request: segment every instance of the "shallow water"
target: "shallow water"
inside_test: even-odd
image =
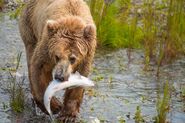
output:
[[[96,80],[96,86],[92,89],[86,91],[80,114],[81,119],[84,121],[89,121],[90,117],[96,117],[103,122],[107,123],[118,123],[119,117],[124,117],[127,123],[135,123],[133,118],[136,111],[136,107],[140,106],[142,114],[146,122],[152,122],[152,118],[156,115],[156,103],[158,94],[162,94],[163,86],[166,81],[170,81],[171,92],[170,111],[168,114],[168,120],[173,123],[184,123],[185,119],[185,105],[180,96],[180,88],[185,85],[185,58],[182,58],[174,63],[161,68],[160,76],[156,77],[156,65],[151,65],[150,71],[143,71],[144,66],[143,63],[143,59],[144,53],[140,50],[136,50],[132,51],[130,60],[128,60],[127,54],[127,50],[123,49],[120,49],[116,51],[97,51],[93,67],[93,71],[90,76],[90,78]],[[0,23],[0,92],[0,123],[45,123],[49,122],[49,117],[35,109],[32,103],[28,80],[27,77],[27,70],[24,46],[21,40],[18,30],[18,25],[16,20],[9,20],[8,16],[2,16]],[[10,107],[8,106],[9,102],[9,94],[6,90],[7,84],[10,80],[10,77],[6,69],[10,68],[15,66],[15,62],[16,56],[19,52],[23,52],[21,59],[21,66],[18,71],[20,76],[26,74],[26,80],[24,85],[26,96],[26,106],[24,112],[21,114],[17,115],[11,111]]]

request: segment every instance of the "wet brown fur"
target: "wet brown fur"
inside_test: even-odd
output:
[[[73,53],[79,55],[76,63],[72,65],[68,65],[72,68],[70,72],[79,71],[83,75],[87,77],[90,71],[91,65],[94,55],[96,44],[96,32],[93,20],[90,13],[89,8],[83,0],[31,0],[22,12],[19,25],[21,36],[25,45],[26,52],[30,84],[33,97],[39,107],[43,111],[47,113],[43,104],[43,97],[45,90],[52,79],[52,69],[57,65],[56,56],[62,59],[60,63],[61,64],[67,60],[69,55]],[[79,110],[81,102],[82,102],[84,89],[80,87],[66,90],[64,96],[64,102],[62,107],[61,103],[55,98],[53,98],[51,104],[51,108],[54,113],[61,111],[60,113],[64,119],[68,118],[73,117],[75,118]]]

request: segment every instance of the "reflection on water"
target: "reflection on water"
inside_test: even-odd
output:
[[[103,122],[107,122],[114,123],[118,122],[119,117],[124,117],[127,123],[134,123],[134,119],[133,119],[137,106],[140,106],[142,114],[144,118],[147,122],[151,122],[153,117],[157,115],[156,108],[157,94],[162,94],[163,86],[166,81],[170,82],[171,93],[170,110],[168,115],[168,119],[173,123],[183,123],[185,119],[184,105],[180,96],[180,88],[185,85],[185,58],[183,58],[170,65],[165,66],[161,68],[160,76],[157,79],[156,74],[156,66],[151,66],[150,71],[143,71],[144,66],[143,63],[143,59],[144,53],[140,50],[136,50],[132,52],[131,61],[128,65],[128,59],[126,50],[120,49],[116,51],[97,51],[93,67],[93,71],[90,76],[90,78],[96,80],[96,85],[94,89],[87,90],[85,96],[81,110],[80,117],[87,122],[90,117],[97,117]],[[22,43],[19,35],[17,21],[15,20],[11,20],[6,16],[2,16],[0,24],[0,69],[0,119],[2,119],[3,123],[20,122],[40,123],[44,122],[45,123],[49,122],[48,116],[36,112],[31,100],[31,96],[29,90],[29,84],[27,79],[24,87],[27,91],[26,108],[24,112],[18,116],[12,113],[8,105],[9,99],[9,95],[5,90],[9,77],[7,72],[4,68],[13,67],[17,53],[21,51],[24,53],[21,59],[21,66],[19,72],[21,75],[26,74],[27,76],[27,69],[23,43]]]

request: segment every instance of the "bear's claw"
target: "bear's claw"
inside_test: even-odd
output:
[[[76,121],[77,117],[75,116],[70,116],[64,115],[60,115],[56,118],[63,123],[76,123]]]

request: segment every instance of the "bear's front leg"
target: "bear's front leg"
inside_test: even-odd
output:
[[[59,119],[64,122],[67,123],[74,123],[76,119],[79,112],[81,103],[82,103],[84,90],[82,87],[76,87],[78,88],[71,89],[67,89],[64,96],[64,105],[62,109],[62,112],[60,112]]]
[[[28,78],[30,78],[31,90],[33,97],[37,105],[41,110],[47,114],[49,114],[48,113],[45,108],[44,103],[44,94],[46,89],[49,84],[50,81],[52,81],[52,72],[51,65],[46,63],[36,55],[34,53],[30,67],[30,72],[29,70],[31,76]],[[51,109],[54,114],[58,113],[61,110],[62,106],[61,102],[56,98],[54,96],[51,101]]]
[[[64,101],[62,111],[60,112],[59,119],[65,123],[74,123],[76,120],[78,113],[79,113],[81,104],[83,100],[84,90],[85,89],[81,87],[77,87],[77,88],[70,89],[66,89],[64,96]],[[79,66],[78,72],[80,72],[80,74],[87,77],[89,73],[91,68],[92,58],[93,57],[89,57],[89,59],[88,57],[84,63]]]

